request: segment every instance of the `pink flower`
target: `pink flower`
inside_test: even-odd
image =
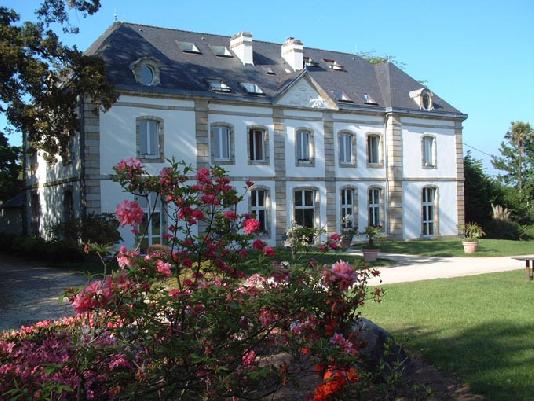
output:
[[[244,229],[245,234],[249,235],[254,233],[258,231],[260,227],[260,222],[257,220],[253,218],[249,218],[244,221],[243,231]]]
[[[275,251],[272,247],[268,246],[265,246],[263,250],[263,254],[268,257],[274,257],[275,255]]]
[[[210,172],[208,168],[199,168],[197,172],[197,180],[201,183],[208,183],[211,181],[210,176]]]
[[[122,367],[127,368],[131,367],[129,362],[124,354],[117,354],[119,355],[114,355],[109,363],[109,368],[110,370],[114,370]]]
[[[331,337],[330,342],[331,344],[336,345],[346,352],[348,354],[352,355],[356,353],[356,349],[355,349],[353,344],[349,340],[345,339],[343,335],[338,333],[336,333]]]
[[[341,235],[337,233],[333,233],[330,237],[330,238],[332,241],[336,241],[336,242],[340,240],[341,239]]]
[[[345,290],[349,288],[357,279],[357,275],[351,265],[344,261],[339,261],[332,265],[331,271],[327,271],[325,276],[331,282],[339,284],[340,289]]]
[[[263,250],[266,244],[262,240],[258,239],[257,239],[253,241],[252,244],[253,249],[261,251]]]
[[[133,172],[139,172],[143,169],[143,165],[141,161],[137,159],[133,158],[127,158],[129,159],[124,159],[119,162],[116,166],[115,169],[119,172],[123,172],[128,171],[132,173]]]
[[[229,210],[225,210],[223,213],[224,217],[225,218],[229,220],[235,220],[237,218],[237,214],[233,211]]]
[[[276,320],[277,318],[276,314],[275,314],[271,311],[267,309],[263,308],[262,310],[261,308],[259,315],[259,319],[260,323],[264,326],[268,326]]]
[[[250,180],[247,180],[246,183],[247,187],[249,188],[253,186],[254,184],[254,182]]]
[[[254,364],[256,360],[256,352],[253,350],[248,350],[242,357],[242,365],[246,367],[250,367],[250,366],[254,365]]]
[[[205,216],[202,210],[198,209],[195,209],[191,212],[191,216],[196,219],[199,220],[199,219],[203,219]]]
[[[163,262],[162,260],[158,260],[156,264],[156,268],[158,273],[159,273],[165,277],[170,277],[172,274],[171,267],[172,267],[170,263]]]
[[[128,225],[137,225],[141,223],[143,219],[144,214],[143,210],[138,203],[134,201],[124,200],[117,206],[116,213],[121,226]]]
[[[220,203],[219,199],[213,194],[205,194],[201,196],[200,200],[204,203],[210,205],[219,205]]]

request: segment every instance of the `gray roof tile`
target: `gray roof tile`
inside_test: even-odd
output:
[[[203,33],[197,33],[129,23],[115,23],[99,37],[86,53],[102,57],[106,64],[110,81],[119,89],[161,93],[188,94],[213,97],[245,99],[255,102],[269,103],[293,80],[302,75],[297,72],[287,72],[289,67],[281,57],[279,44],[257,40],[253,41],[253,66],[243,66],[237,57],[217,57],[209,46],[229,46],[230,37]],[[421,88],[421,84],[390,63],[374,65],[362,58],[352,54],[304,47],[304,55],[318,62],[318,67],[309,67],[306,72],[335,100],[335,94],[343,92],[353,100],[353,104],[339,103],[340,108],[367,107],[380,110],[386,107],[420,110],[409,96],[409,91]],[[160,62],[160,85],[147,87],[136,82],[130,68],[130,64],[143,57],[150,57]],[[220,94],[210,91],[206,79],[221,78],[231,87],[232,92]],[[428,113],[460,113],[459,111],[434,94],[435,110]],[[251,82],[261,86],[265,96],[251,96],[241,87],[240,82]],[[193,54],[182,51],[176,42],[190,42],[197,46],[202,54]],[[344,67],[344,71],[333,71],[323,59],[332,59]],[[378,102],[377,106],[365,105],[364,93]],[[270,70],[275,74],[266,74]]]

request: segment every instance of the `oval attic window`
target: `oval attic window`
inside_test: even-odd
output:
[[[147,86],[152,85],[154,78],[155,74],[153,69],[150,65],[144,64],[139,68],[138,78],[140,83]]]

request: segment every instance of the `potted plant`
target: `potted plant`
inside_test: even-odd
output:
[[[353,238],[355,234],[355,230],[351,229],[346,229],[342,231],[341,240],[341,246],[343,249],[347,249],[351,246]]]
[[[484,236],[486,234],[483,230],[478,224],[474,223],[466,223],[464,230],[465,240],[463,241],[464,253],[475,253],[477,249],[478,245],[478,239]]]
[[[377,260],[378,254],[378,249],[375,247],[374,240],[378,237],[382,230],[382,227],[378,225],[379,226],[368,225],[363,234],[367,235],[368,241],[367,247],[362,248],[363,256],[365,262],[373,262]]]

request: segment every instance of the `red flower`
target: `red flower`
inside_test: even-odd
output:
[[[249,218],[244,221],[244,225],[243,229],[245,233],[245,234],[249,235],[254,233],[258,231],[260,227],[260,222],[257,220],[253,218]]]
[[[269,246],[265,246],[263,250],[264,255],[268,257],[274,257],[275,255],[275,250],[271,247]]]
[[[138,203],[134,201],[124,200],[117,206],[116,213],[117,217],[119,221],[122,226],[127,225],[137,225],[141,223],[143,219],[144,214],[143,210]]]
[[[247,187],[249,188],[253,186],[254,184],[254,182],[250,180],[247,180],[246,183]]]
[[[257,239],[253,241],[252,245],[253,249],[261,251],[262,250],[263,250],[266,244],[261,240],[259,239]]]
[[[223,213],[224,217],[225,218],[229,220],[235,220],[237,218],[237,214],[233,211],[229,210],[225,210]]]

